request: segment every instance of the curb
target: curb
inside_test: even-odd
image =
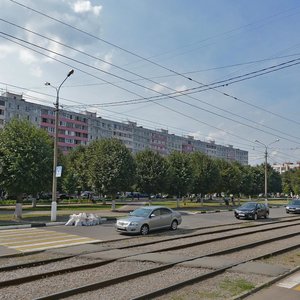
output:
[[[299,271],[300,270],[300,266],[299,266],[292,269],[288,272],[274,278],[256,287],[250,291],[243,293],[231,299],[234,300],[240,300],[244,299],[249,296],[252,295],[265,288],[267,288],[271,286],[277,282]]]

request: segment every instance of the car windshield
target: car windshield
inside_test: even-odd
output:
[[[137,209],[130,213],[131,216],[142,217],[146,217],[150,214],[151,210],[152,209],[144,208],[141,208]]]
[[[292,200],[290,204],[295,205],[300,205],[300,200],[293,200],[293,202]]]
[[[246,203],[242,205],[241,208],[246,209],[254,209],[256,207],[256,203]]]

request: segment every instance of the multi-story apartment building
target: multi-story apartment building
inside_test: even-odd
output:
[[[25,119],[46,130],[50,135],[54,136],[55,126],[55,112],[54,108],[25,101],[21,95],[6,92],[0,96],[0,104],[3,104],[4,109],[3,122],[0,121],[0,128],[4,126],[4,124],[13,118],[20,118]],[[79,145],[86,145],[88,142],[88,119],[85,115],[61,110],[60,113],[58,129],[58,144],[62,151],[66,152]]]
[[[248,152],[243,150],[237,149],[230,146],[217,145],[214,141],[208,142],[197,140],[192,136],[180,136],[169,133],[166,129],[154,130],[144,128],[131,121],[124,123],[101,118],[94,113],[86,111],[81,113],[73,112],[61,109],[59,114],[58,135],[58,146],[65,152],[79,145],[86,145],[93,140],[107,138],[116,138],[122,141],[133,154],[148,148],[163,155],[167,155],[176,150],[181,152],[190,153],[196,151],[200,151],[212,157],[224,159],[228,161],[237,161],[244,165],[248,165]],[[21,95],[5,92],[0,97],[0,128],[3,128],[4,124],[8,122],[13,118],[21,118],[26,119],[47,131],[50,135],[54,136],[55,122],[55,108],[26,101],[25,101]]]
[[[272,167],[273,169],[281,174],[290,170],[296,169],[300,169],[300,162],[293,163],[291,162],[284,162],[286,163],[278,164],[273,164]]]

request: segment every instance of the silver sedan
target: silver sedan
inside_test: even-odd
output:
[[[118,232],[129,233],[139,233],[143,235],[147,235],[150,231],[159,229],[168,228],[172,230],[176,230],[178,226],[182,221],[181,214],[169,208],[161,206],[145,206],[137,209],[132,212],[126,217],[121,218],[117,220],[115,227]]]

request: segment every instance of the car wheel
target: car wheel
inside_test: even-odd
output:
[[[266,220],[269,216],[269,213],[267,212],[264,217]]]
[[[178,224],[177,220],[173,220],[171,224],[171,230],[177,230]]]
[[[258,216],[256,212],[253,216],[253,220],[257,220],[258,218]]]
[[[141,235],[147,235],[149,232],[149,226],[145,224],[143,225],[142,226],[140,230]]]
[[[287,209],[286,213],[288,214],[289,212]]]
[[[240,219],[240,217],[238,216],[235,217],[238,219]]]

